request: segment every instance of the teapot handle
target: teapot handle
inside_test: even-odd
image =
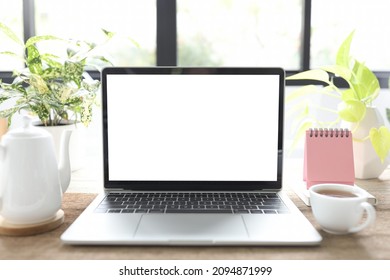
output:
[[[0,162],[4,160],[5,153],[5,149],[3,145],[2,145],[0,141]],[[0,211],[1,213],[2,206],[2,202],[1,191],[0,193]],[[1,177],[3,175],[1,174],[0,174]],[[1,173],[1,169],[0,171]]]

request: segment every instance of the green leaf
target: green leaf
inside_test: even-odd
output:
[[[85,80],[83,80],[82,83],[82,88],[86,90],[91,93],[93,93],[97,91],[100,87],[100,82],[96,80],[89,81]]]
[[[386,115],[389,122],[390,122],[390,109],[388,108],[386,108]]]
[[[354,36],[355,31],[352,31],[349,35],[343,42],[340,46],[336,56],[336,65],[341,66],[349,69],[351,61],[350,56],[350,48],[352,40]]]
[[[327,72],[321,69],[313,69],[315,70],[310,70],[306,71],[287,77],[286,80],[314,80],[326,83],[327,84],[329,84],[330,83],[329,78],[329,76]]]
[[[62,68],[63,64],[59,62],[54,59],[58,59],[58,56],[57,56],[50,54],[42,54],[41,56],[41,60],[45,62],[49,67],[60,68]]]
[[[9,27],[4,24],[0,22],[0,30],[12,40],[18,44],[22,46],[24,45],[22,41],[19,38]]]
[[[357,98],[354,90],[352,89],[347,89],[342,92],[341,97],[342,101],[347,102],[345,101],[352,100],[357,100]]]
[[[99,60],[104,63],[108,64],[113,65],[106,57],[102,56],[95,56],[92,58]]]
[[[8,84],[6,83],[0,82],[0,88],[1,88],[5,91],[1,93],[3,95],[8,92],[8,93],[11,92],[13,96],[18,95],[15,93],[19,92],[23,94],[24,92],[25,94],[25,89],[23,86],[23,82],[15,82],[15,79],[12,84]]]
[[[97,46],[97,44],[93,42],[91,42],[83,41],[84,44],[87,45],[90,50],[92,50],[96,48]]]
[[[41,75],[31,75],[29,82],[31,86],[35,89],[38,94],[47,94],[50,92],[47,84]]]
[[[51,80],[60,79],[62,78],[62,66],[61,68],[53,67],[48,67],[50,68],[45,69],[41,75],[43,79],[47,80]]]
[[[358,122],[365,116],[366,108],[366,106],[361,102],[357,100],[346,100],[338,105],[338,110],[340,118],[348,122],[354,122],[352,123]]]
[[[106,36],[110,39],[115,35],[115,33],[102,28],[101,30],[103,31]]]
[[[28,39],[25,46],[27,48],[31,46],[36,44],[37,43],[42,41],[53,40],[64,40],[57,37],[49,35],[45,35],[43,36],[34,36]]]
[[[287,103],[292,101],[298,98],[311,94],[319,92],[319,90],[317,86],[311,85],[307,85],[298,88],[294,90],[288,95],[287,94],[286,101]]]
[[[373,128],[371,129],[369,134],[370,140],[375,151],[381,160],[382,164],[390,151],[390,132],[388,128],[383,126],[378,129],[377,128]]]
[[[91,56],[93,57],[89,57],[87,61],[86,59],[86,66],[88,66],[94,68],[100,72],[103,67],[109,66],[113,66],[113,63],[103,56]]]
[[[325,66],[320,68],[326,71],[334,74],[342,78],[348,82],[350,81],[352,75],[352,71],[349,69],[343,66],[335,65],[331,65],[329,66]]]
[[[63,77],[65,81],[72,81],[76,83],[79,88],[81,85],[83,71],[84,67],[82,63],[78,62],[66,61],[64,66],[63,73]]]
[[[136,48],[140,48],[140,45],[137,41],[130,37],[127,37],[127,38]]]
[[[17,58],[18,59],[24,61],[24,58],[21,56],[13,52],[7,51],[3,51],[5,52],[0,52],[0,55],[5,55]]]
[[[0,104],[9,99],[11,98],[8,96],[0,96]]]
[[[373,100],[379,95],[380,85],[378,80],[374,73],[366,66],[362,63],[356,60],[353,69],[353,76],[351,80],[352,86],[361,101],[365,102],[366,104],[370,105]]]
[[[43,71],[42,63],[39,51],[38,50],[34,45],[30,45],[27,49],[27,65],[32,74],[41,74]]]
[[[0,111],[0,118],[9,119],[11,119],[14,114],[18,111],[18,108],[16,107],[12,108],[10,108],[4,109]]]
[[[75,49],[68,47],[66,51],[67,53],[68,58],[70,58],[77,54],[77,51]]]

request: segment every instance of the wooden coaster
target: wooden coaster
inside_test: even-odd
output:
[[[21,225],[17,224],[13,224],[8,222],[0,216],[0,235],[17,236],[25,236],[38,234],[50,231],[56,228],[61,225],[64,221],[64,211],[60,209],[56,214],[56,216],[49,220],[41,223],[33,224],[25,224]]]

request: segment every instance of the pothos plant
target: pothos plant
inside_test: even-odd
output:
[[[389,122],[390,124],[390,108],[386,108],[386,115]],[[388,85],[390,91],[390,77],[389,79],[389,82]]]
[[[10,56],[24,61],[25,68],[13,71],[14,79],[12,83],[5,83],[0,80],[0,104],[3,108],[0,112],[0,118],[6,118],[10,121],[15,113],[25,110],[31,114],[38,116],[43,125],[48,126],[59,125],[67,121],[82,122],[86,127],[91,122],[93,106],[96,102],[96,95],[100,85],[99,80],[92,79],[86,71],[87,66],[96,68],[100,65],[110,64],[108,60],[102,56],[97,55],[95,51],[98,46],[93,43],[82,41],[65,40],[51,35],[30,37],[25,43],[18,38],[12,30],[0,22],[0,31],[16,44],[23,55],[19,55],[14,51],[0,51],[0,55]],[[66,53],[63,57],[50,53],[44,52],[39,49],[39,44],[43,44],[48,41],[60,41],[66,45]],[[112,37],[113,33],[103,30],[108,40]]]
[[[315,118],[311,111],[310,105],[306,105],[300,113],[298,129],[296,135],[295,143],[297,143],[297,139],[301,137],[307,129],[314,126],[324,127],[334,127],[344,121],[356,124],[355,129],[359,128],[359,123],[364,118],[367,107],[372,106],[372,102],[378,97],[380,90],[380,85],[376,76],[364,63],[357,60],[350,55],[350,46],[355,32],[351,32],[341,45],[338,50],[335,64],[306,71],[287,77],[288,80],[310,80],[320,82],[324,86],[309,85],[303,86],[295,90],[287,98],[287,102],[306,95],[316,93],[323,94],[340,99],[338,106],[335,110],[331,108],[319,108],[335,113],[335,119],[328,122],[321,121]],[[353,139],[356,141],[371,141],[372,146],[383,163],[390,150],[390,132],[387,127],[383,126],[377,128],[372,126],[368,135],[363,139]],[[336,86],[334,81],[334,77],[341,77],[348,85],[346,89]]]

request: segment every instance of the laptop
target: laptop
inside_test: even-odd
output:
[[[60,237],[65,244],[139,245],[317,245],[323,239],[282,190],[284,84],[285,74],[281,68],[158,67],[112,67],[102,70],[103,150],[104,190]]]

